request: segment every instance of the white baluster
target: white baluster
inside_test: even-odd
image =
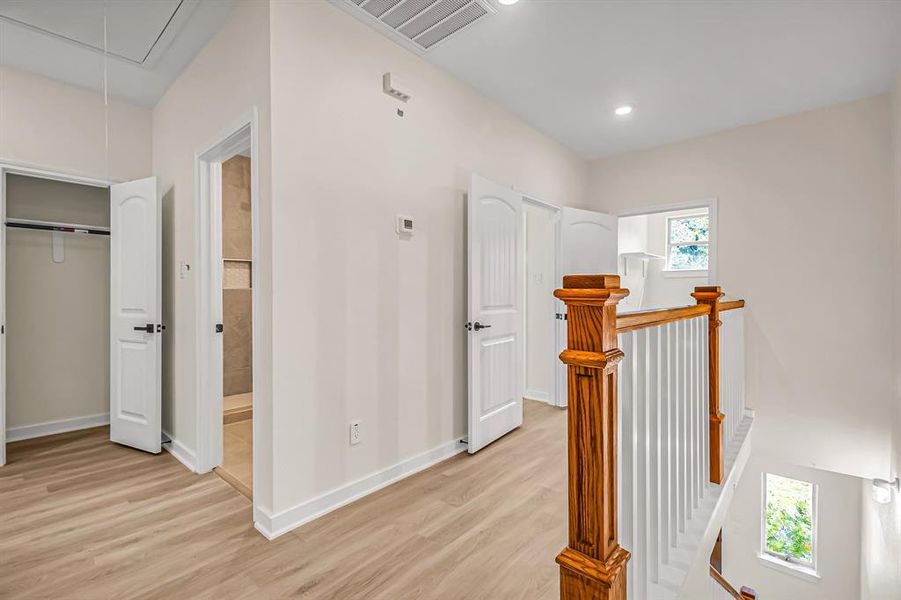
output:
[[[664,558],[665,562],[669,562],[669,548],[676,546],[678,523],[678,507],[675,477],[677,456],[675,431],[676,421],[675,413],[676,401],[676,370],[675,360],[676,328],[675,324],[671,323],[665,326],[665,342],[663,355],[665,363],[666,383],[665,387],[666,439],[665,447],[666,453],[665,464],[665,490],[663,490],[667,506],[667,512],[665,520],[667,525],[667,539],[668,543],[664,548],[665,554]]]
[[[635,366],[634,408],[635,462],[635,516],[633,524],[633,561],[629,566],[635,570],[635,597],[641,599],[647,598],[647,583],[649,556],[647,540],[648,530],[648,392],[648,329],[634,331],[635,341],[633,348],[636,357]]]
[[[648,513],[649,517],[648,530],[648,571],[649,581],[656,583],[659,579],[659,567],[661,558],[660,513],[662,504],[660,496],[661,425],[661,387],[660,364],[661,326],[647,329],[648,359],[648,463]]]
[[[619,371],[619,464],[618,524],[620,545],[634,554],[634,481],[635,472],[634,455],[634,385],[635,357],[632,331],[619,335],[619,346],[625,356],[620,364]],[[631,566],[627,570],[627,597],[634,597],[635,570]]]
[[[679,532],[683,534],[686,530],[686,522],[689,517],[689,492],[687,484],[688,478],[688,460],[687,453],[688,449],[686,419],[687,384],[686,359],[686,325],[684,321],[676,322],[677,330],[677,384],[678,396],[676,406],[678,461],[677,479]]]

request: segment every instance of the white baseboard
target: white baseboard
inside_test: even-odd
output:
[[[163,444],[162,447],[186,467],[193,472],[197,473],[196,464],[197,466],[196,455],[192,450],[176,439],[167,433],[163,432],[165,436],[171,440]]]
[[[6,442],[13,442],[84,429],[102,426],[109,424],[109,413],[99,414],[60,420],[10,428],[6,429]]]
[[[526,389],[523,395],[525,399],[550,403],[550,394],[547,392],[531,389]]]
[[[466,446],[458,441],[453,441],[379,471],[285,510],[274,514],[263,508],[255,508],[254,513],[255,528],[268,539],[272,540],[300,526],[385,487],[445,460],[465,450]]]

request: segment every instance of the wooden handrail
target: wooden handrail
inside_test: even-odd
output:
[[[709,314],[709,307],[702,305],[690,305],[679,307],[624,313],[617,316],[616,325],[617,333],[622,333],[630,331],[652,327],[683,320],[695,318]]]
[[[618,399],[617,370],[624,353],[617,347],[616,304],[630,292],[620,287],[620,277],[611,275],[583,276],[564,276],[563,287],[554,294],[567,305],[567,348],[560,357],[568,366],[568,543],[556,559],[560,567],[561,600],[626,600],[626,568],[631,554],[619,545],[617,505]]]
[[[708,305],[702,304],[684,306],[623,313],[617,316],[617,332],[622,333],[647,328],[678,321],[709,315],[710,309]],[[720,312],[742,308],[746,305],[742,298],[737,300],[720,301],[719,308]]]
[[[734,588],[723,576],[717,569],[710,565],[709,570],[711,578],[715,580],[723,589],[737,600],[743,600],[743,599],[739,591]]]
[[[723,589],[737,600],[757,600],[758,596],[756,592],[752,589],[747,587],[742,587],[741,590],[736,590],[735,587],[730,584],[717,569],[712,566],[710,566],[709,570],[711,578],[715,580]]]
[[[745,299],[736,299],[734,300],[720,300],[720,312],[736,309],[743,308],[745,305]]]

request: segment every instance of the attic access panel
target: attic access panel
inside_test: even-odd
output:
[[[151,2],[111,2],[107,0],[80,0],[76,2],[63,2],[59,0],[0,0],[0,19],[101,52],[104,50],[104,17],[108,22],[106,43],[110,55],[135,64],[143,64],[175,19],[177,11],[190,12],[183,9],[184,0],[155,0]]]

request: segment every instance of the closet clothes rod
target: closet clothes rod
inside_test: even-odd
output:
[[[22,219],[8,218],[5,223],[7,227],[24,229],[39,230],[55,232],[85,234],[109,236],[111,228],[107,227],[64,223]]]

